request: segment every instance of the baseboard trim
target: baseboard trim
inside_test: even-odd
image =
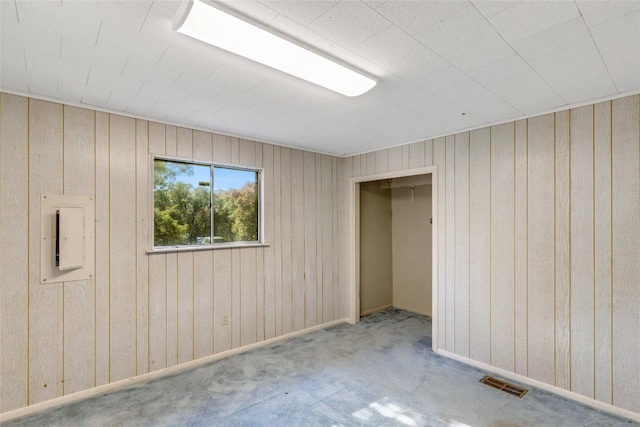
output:
[[[306,334],[341,324],[348,323],[348,318],[345,318],[333,321],[276,337],[267,340],[226,351],[202,358],[137,376],[92,388],[13,410],[4,413],[0,413],[0,423],[47,409],[81,400],[141,382],[162,377],[196,367],[234,355],[276,343],[287,339]]]
[[[555,386],[532,379],[528,377],[518,374],[458,355],[457,355],[441,349],[434,351],[440,355],[460,362],[498,375],[502,377],[535,387],[561,396],[612,414],[624,418],[630,419],[634,421],[640,422],[640,413],[634,412],[581,395]]]
[[[366,316],[374,313],[380,311],[394,307],[390,304],[389,304],[365,311],[360,313],[360,317]]]

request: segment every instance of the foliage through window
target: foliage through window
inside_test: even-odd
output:
[[[257,170],[226,167],[209,164],[199,164],[156,158],[154,162],[154,247],[201,245],[230,242],[259,242],[259,174]]]

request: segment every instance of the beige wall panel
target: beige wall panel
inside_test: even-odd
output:
[[[493,365],[509,371],[514,371],[514,245],[514,180],[515,176],[514,165],[514,123],[508,123],[491,128],[491,272],[491,361]]]
[[[166,353],[167,367],[177,365],[178,347],[178,266],[177,262],[178,258],[178,253],[166,253],[166,321],[167,325],[166,338]]]
[[[333,272],[332,285],[333,304],[332,305],[334,320],[340,319],[340,300],[347,300],[342,296],[342,292],[346,293],[347,286],[341,287],[339,271],[340,259],[340,252],[341,240],[338,236],[345,236],[339,233],[339,206],[341,203],[341,195],[339,192],[339,182],[341,159],[332,156],[331,161],[332,174],[331,181],[332,188],[331,193],[333,222],[332,223],[332,261],[331,268]]]
[[[68,394],[90,388],[94,386],[95,375],[95,287],[94,276],[91,279],[64,283],[63,325],[64,347],[64,393]],[[95,202],[94,192],[95,162],[94,151],[95,147],[94,143],[95,113],[90,110],[64,106],[64,141],[63,148],[64,168],[63,173],[64,195],[89,195]]]
[[[29,246],[23,243],[29,241],[29,209],[28,99],[0,92],[0,218],[0,259],[2,259],[2,270],[0,290],[0,398],[0,412],[5,412],[28,405],[28,342]]]
[[[193,252],[179,252],[177,255],[177,287],[178,291],[177,298],[177,358],[178,364],[193,360],[194,328],[194,256]]]
[[[167,316],[166,259],[167,255],[164,253],[149,254],[149,326],[149,371],[152,372],[167,367]]]
[[[343,318],[347,316],[349,312],[349,299],[348,295],[350,271],[349,260],[349,243],[344,237],[350,235],[349,227],[351,203],[349,198],[350,192],[350,179],[353,175],[354,162],[355,158],[338,159],[338,180],[339,196],[337,209],[338,219],[338,235],[343,237],[340,242],[338,249],[338,255],[339,259],[338,268],[338,276],[337,290],[338,302],[337,306],[338,312],[338,318]]]
[[[136,132],[134,119],[111,115],[110,122],[110,162],[111,166],[110,183],[110,376],[111,382],[136,375],[136,286],[136,247],[131,242],[131,236],[136,236],[136,193],[134,184],[136,177],[135,172]]]
[[[110,242],[109,238],[110,186],[110,164],[109,153],[110,149],[109,132],[110,115],[106,113],[95,112],[95,157],[96,161],[95,170],[95,218],[96,222],[95,231],[96,246],[95,251],[95,267],[96,271],[95,284],[95,338],[96,342],[95,357],[95,385],[99,386],[109,382],[109,332],[110,318],[109,305],[110,283]]]
[[[361,164],[361,157],[363,156],[358,155],[352,157],[353,161],[352,170],[352,177],[356,177],[361,175],[360,170],[361,172],[360,162]]]
[[[371,152],[363,155],[366,160],[366,173],[362,173],[362,174],[371,175],[376,173],[376,154],[375,152]]]
[[[322,231],[324,219],[322,216],[322,200],[323,196],[322,191],[322,155],[316,153],[315,158],[315,194],[316,216],[315,226],[316,232],[315,238],[316,240],[315,248],[316,284],[316,295],[315,299],[316,303],[316,324],[322,323],[323,311],[323,250],[323,239]]]
[[[196,160],[209,162],[213,160],[213,141],[212,134],[207,132],[193,130],[193,159]]]
[[[256,304],[257,308],[256,321],[256,341],[263,341],[265,334],[265,277],[264,254],[266,248],[257,248],[256,255]],[[255,157],[256,155],[254,166],[258,168],[263,168],[263,146],[267,144],[255,143]]]
[[[376,173],[383,173],[388,172],[389,168],[389,153],[387,149],[381,150],[375,152],[376,164]]]
[[[410,145],[406,144],[402,146],[402,169],[409,169],[410,167]]]
[[[388,149],[388,171],[397,171],[402,169],[402,146],[394,147]]]
[[[335,195],[333,188],[332,176],[333,168],[332,170],[333,159],[329,156],[321,156],[321,203],[320,216],[322,248],[318,264],[322,273],[322,280],[319,287],[321,289],[322,311],[318,313],[318,323],[323,323],[335,320],[334,311],[334,270],[336,262],[333,249],[335,220],[333,199]]]
[[[194,292],[193,333],[194,337],[193,348],[193,358],[198,359],[213,354],[213,328],[214,316],[217,314],[214,309],[214,291],[213,282],[214,278],[213,263],[213,254],[220,251],[196,251],[193,253],[194,261],[193,280]]]
[[[570,299],[570,328],[571,346],[570,350],[571,390],[586,396],[594,397],[595,366],[594,343],[594,315],[595,311],[594,290],[594,271],[595,267],[594,248],[594,172],[593,105],[571,110],[570,158],[571,204],[570,203],[571,215],[570,282],[571,286]]]
[[[230,307],[231,340],[232,348],[237,348],[241,346],[242,332],[242,315],[241,311],[242,297],[242,269],[241,250],[237,249],[231,249],[231,307]]]
[[[434,164],[433,161],[433,140],[428,140],[423,143],[425,144],[424,151],[424,165],[426,166],[430,166]]]
[[[282,238],[282,216],[283,212],[282,205],[281,176],[282,172],[281,165],[281,149],[277,146],[273,146],[273,200],[274,204],[273,209],[273,242],[271,247],[273,251],[274,287],[274,336],[278,336],[282,335],[283,303],[283,276],[282,253],[283,249]]]
[[[292,198],[291,149],[282,147],[280,150],[281,154],[280,166],[281,192],[281,208],[280,212],[281,228],[281,279],[282,287],[281,294],[282,298],[281,313],[282,334],[286,334],[292,332],[293,320],[293,296],[292,279],[293,275],[292,254],[292,238],[293,234],[292,229]],[[299,211],[299,199],[295,199],[296,211]],[[299,197],[298,193],[295,197]],[[298,212],[295,216],[299,216]]]
[[[179,127],[177,129],[177,151],[176,153],[177,157],[187,159],[193,159],[193,130]]]
[[[611,278],[612,220],[611,191],[612,187],[611,174],[611,101],[594,105],[594,190],[595,204],[594,215],[595,233],[594,237],[595,313],[595,334],[594,338],[595,354],[595,399],[612,404],[612,357],[611,350],[612,300]]]
[[[455,342],[454,347],[456,354],[469,357],[469,309],[470,305],[469,294],[469,200],[469,132],[455,135],[454,169],[455,173],[454,202],[454,266],[455,271],[453,284],[454,288],[454,308]]]
[[[446,224],[446,155],[446,140],[444,137],[434,140],[433,155],[434,153],[434,164],[438,165],[437,174],[437,193],[439,197],[437,205],[438,211],[433,213],[437,229],[438,243],[437,241],[438,259],[438,282],[433,286],[438,286],[438,342],[437,344],[439,349],[446,349],[446,283],[446,242],[445,238]]]
[[[239,151],[239,160],[237,165],[248,167],[256,167],[256,142],[240,139],[238,147]]]
[[[241,314],[240,323],[241,334],[240,337],[240,346],[242,346],[255,343],[257,334],[256,330],[257,324],[256,320],[257,316],[256,273],[256,248],[246,248],[238,251],[241,263],[240,270],[240,310]]]
[[[446,332],[443,338],[445,339],[445,349],[451,352],[455,352],[455,334],[456,330],[455,319],[456,302],[455,299],[455,277],[456,273],[455,268],[455,203],[456,199],[455,192],[455,143],[454,136],[447,136],[445,146],[445,188],[443,193],[445,200],[445,214],[443,219],[445,223],[445,229],[444,233],[445,239],[445,297],[446,301],[444,315],[445,328]]]
[[[165,125],[165,155],[172,157],[177,157],[177,127],[170,125]]]
[[[231,161],[231,144],[230,137],[228,136],[214,134],[212,138],[213,139],[212,154],[212,161],[220,163],[229,164]]]
[[[149,303],[148,270],[148,256],[145,251],[152,246],[149,230],[153,219],[149,217],[150,207],[149,202],[151,198],[149,191],[151,172],[149,168],[149,122],[141,120],[136,120],[136,192],[137,204],[136,209],[137,227],[136,231],[137,235],[136,263],[137,313],[136,337],[137,353],[137,375],[149,372],[149,350],[148,346],[149,338]]]
[[[264,266],[263,276],[264,298],[264,323],[263,332],[265,340],[276,336],[276,297],[274,275],[275,277],[275,248],[280,248],[275,243],[275,219],[276,213],[273,207],[280,201],[275,198],[274,179],[274,146],[269,144],[264,144],[262,156],[264,191],[263,197],[264,203],[264,215],[265,237],[266,241],[270,246],[263,249],[262,263]]]
[[[640,95],[612,101],[612,239],[613,319],[612,330],[613,378],[613,404],[635,412],[640,412],[640,400],[637,395],[640,388],[640,365],[638,357],[640,351],[640,182]]]
[[[491,363],[491,196],[491,167],[490,128],[486,128],[470,132],[469,199],[469,232],[470,238],[469,245],[469,275],[471,279],[469,285],[470,302],[469,311],[469,332],[470,340],[469,357],[484,363]]]
[[[563,111],[555,114],[556,125],[555,130],[555,264],[555,342],[556,349],[555,362],[556,379],[555,385],[564,389],[570,389],[570,362],[570,332],[571,328],[570,319],[570,231],[570,176],[569,111]]]
[[[232,270],[231,266],[232,260],[232,250],[225,249],[213,251],[213,287],[215,291],[213,311],[214,316],[213,321],[213,349],[214,353],[218,353],[232,349],[232,334],[230,322],[231,320],[232,295]],[[226,325],[223,321],[224,316],[228,321]]]
[[[416,142],[409,145],[409,169],[418,168],[425,166],[424,161],[424,144],[425,146],[424,140],[420,142]]]
[[[292,273],[292,327],[293,331],[298,331],[303,329],[305,325],[305,215],[304,205],[305,203],[304,178],[304,152],[297,150],[291,150],[291,206],[292,210],[291,225],[292,257],[291,259]]]
[[[529,263],[528,276],[528,319],[528,373],[531,378],[551,384],[555,384],[554,297],[554,283],[555,279],[554,260],[554,154],[554,114],[529,119],[528,142],[528,256]]]
[[[40,239],[40,198],[43,193],[62,194],[63,188],[63,107],[58,104],[36,100],[30,100],[29,117],[29,184],[30,188],[29,233],[37,238],[30,239],[33,243],[29,245],[30,278],[29,276],[29,405],[64,395],[63,378],[63,287],[62,283],[40,284],[40,247],[38,243]]]
[[[165,125],[159,123],[153,122],[149,122],[149,152],[152,154],[165,155],[166,138],[166,134]]]
[[[230,140],[230,163],[234,165],[239,165],[240,163],[240,144],[239,139],[235,137],[231,137]]]
[[[528,219],[528,185],[527,181],[528,169],[528,153],[527,136],[528,123],[526,119],[515,122],[515,177],[514,181],[515,189],[514,214],[515,230],[515,252],[514,311],[515,319],[514,330],[515,372],[526,377],[528,368],[527,363],[527,344],[528,316],[527,312],[528,302],[528,253],[527,249],[528,245],[527,223]]]
[[[317,271],[316,267],[317,247],[316,214],[317,210],[316,203],[316,154],[308,152],[304,152],[302,165],[303,169],[304,225],[304,264],[303,281],[305,290],[304,295],[304,327],[310,327],[317,325]]]

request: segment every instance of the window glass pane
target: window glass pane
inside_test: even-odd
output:
[[[210,206],[211,202],[210,193],[211,170],[210,166],[190,164],[156,159],[154,163],[154,246],[165,246],[205,244],[210,243],[211,230]]]
[[[258,241],[258,173],[254,171],[239,170],[219,167],[214,167],[214,242]]]

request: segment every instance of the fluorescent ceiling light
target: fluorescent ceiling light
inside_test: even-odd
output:
[[[181,33],[289,74],[348,96],[357,96],[366,92],[376,85],[376,81],[304,48],[255,25],[230,14],[202,0],[190,0],[183,3],[174,20],[174,29]]]

